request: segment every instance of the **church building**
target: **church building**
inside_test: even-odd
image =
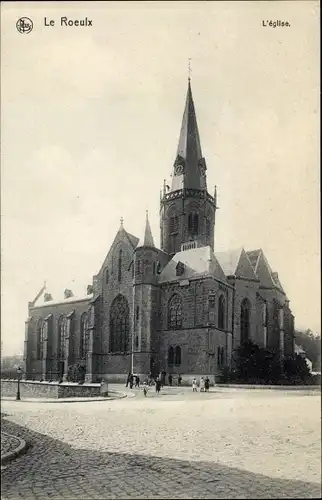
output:
[[[124,380],[129,371],[144,376],[162,371],[176,376],[180,373],[184,380],[207,375],[212,379],[232,363],[232,352],[249,338],[260,346],[273,348],[282,358],[294,352],[294,318],[277,272],[273,272],[262,249],[247,250],[241,248],[216,253],[214,242],[217,201],[216,189],[211,195],[207,187],[207,165],[202,153],[190,80],[188,87],[178,146],[173,167],[171,187],[164,184],[160,199],[160,249],[155,246],[147,214],[143,239],[139,239],[126,230],[122,221],[119,229],[101,267],[88,286],[86,296],[76,298],[71,290],[65,290],[63,299],[57,300],[43,287],[33,301],[29,302],[25,333],[25,351],[26,377],[47,380],[66,380],[70,367],[78,363],[84,367],[86,382],[96,382],[106,377],[111,381]]]

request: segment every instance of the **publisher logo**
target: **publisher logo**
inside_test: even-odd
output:
[[[19,19],[16,24],[16,27],[19,33],[23,34],[27,34],[31,32],[33,28],[33,24],[32,20],[27,17],[23,17]]]

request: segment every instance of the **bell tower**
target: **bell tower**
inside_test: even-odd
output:
[[[205,246],[209,246],[214,250],[214,231],[217,193],[215,188],[214,197],[207,192],[206,161],[202,154],[199,134],[191,88],[191,82],[189,76],[187,93],[176,157],[173,167],[171,187],[164,182],[163,192],[161,193],[160,210],[161,249],[171,255],[186,249]]]

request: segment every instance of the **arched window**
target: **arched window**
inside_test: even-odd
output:
[[[125,297],[119,294],[114,300],[111,306],[110,313],[110,352],[121,352],[127,351],[129,340],[129,308],[128,303]]]
[[[178,233],[179,224],[179,220],[177,215],[172,215],[170,218],[170,234],[174,234]]]
[[[139,339],[138,335],[136,335],[135,340],[135,346],[137,350],[139,346]]]
[[[205,228],[206,232],[206,236],[209,237],[211,234],[211,226],[210,219],[208,218],[206,218]]]
[[[188,216],[188,229],[190,233],[194,234],[198,234],[199,226],[199,214],[197,213],[190,213]]]
[[[241,304],[240,325],[240,338],[241,344],[245,343],[249,338],[250,315],[250,304],[248,300],[249,299],[244,299]]]
[[[109,280],[109,270],[107,267],[105,270],[105,284],[108,284]]]
[[[180,366],[181,364],[181,350],[180,346],[176,346],[175,351],[175,364],[176,366]]]
[[[161,264],[158,260],[157,264],[156,269],[157,274],[160,274],[161,272]]]
[[[39,319],[37,326],[37,359],[40,360],[43,358],[43,351],[44,337],[45,327],[45,323],[43,319]]]
[[[174,350],[172,346],[171,345],[168,349],[168,366],[173,366],[174,362]]]
[[[153,275],[157,274],[156,273],[156,263],[157,262],[153,261]]]
[[[222,294],[219,298],[218,303],[218,328],[220,329],[224,329],[225,327],[225,299],[223,295]]]
[[[87,356],[89,346],[88,343],[88,317],[87,313],[83,313],[80,320],[80,359],[85,360]]]
[[[118,267],[118,282],[121,282],[122,278],[122,249],[119,250]]]
[[[67,331],[67,321],[65,317],[61,315],[58,321],[58,358],[62,360],[65,359],[65,343]]]
[[[168,328],[171,329],[178,329],[182,328],[182,303],[180,295],[174,294],[169,301],[168,306]]]
[[[140,320],[139,319],[139,315],[140,309],[138,305],[136,308],[136,321]]]

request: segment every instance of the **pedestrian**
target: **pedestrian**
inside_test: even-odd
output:
[[[127,375],[126,387],[128,387],[130,380],[131,373],[129,371],[128,377]]]
[[[172,382],[173,378],[171,374],[168,375],[169,386],[171,387],[172,386]]]
[[[130,381],[129,379],[130,385],[130,389],[134,388],[133,387],[134,379],[133,374],[130,375]]]
[[[140,386],[140,379],[138,374],[136,377],[136,380],[135,387],[139,388]]]
[[[192,381],[192,388],[193,392],[197,392],[197,381],[195,377],[194,377]]]
[[[178,386],[182,386],[181,385],[182,378],[180,373],[178,376]]]
[[[209,377],[208,379],[208,375],[205,380],[205,391],[208,392],[209,392],[210,382]]]
[[[160,393],[161,385],[161,380],[157,378],[156,381],[156,391],[158,395]]]
[[[145,397],[147,397],[148,387],[148,385],[146,381],[144,381],[143,384],[143,392]]]
[[[200,382],[200,392],[204,392],[205,388],[205,382],[203,377],[201,377]]]

